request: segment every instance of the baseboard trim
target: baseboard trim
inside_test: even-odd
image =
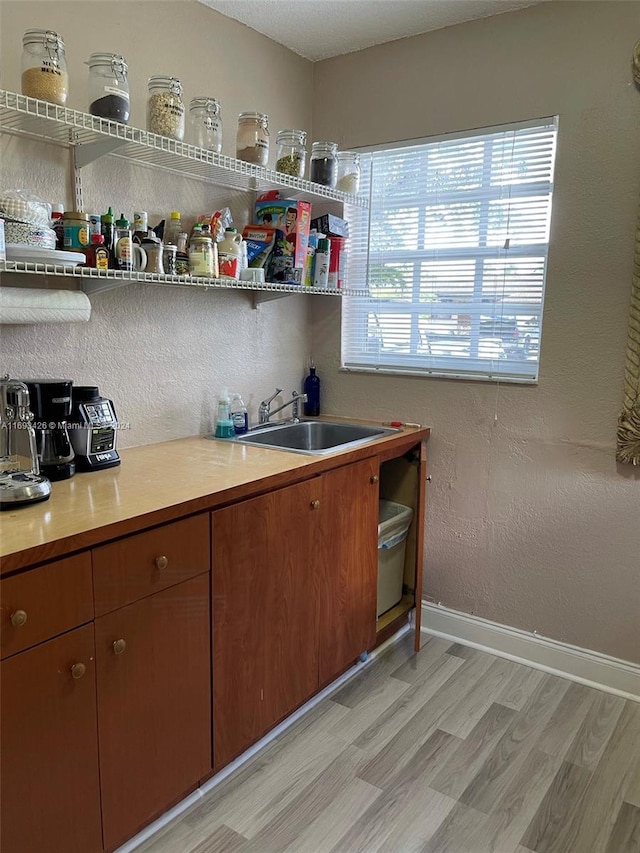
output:
[[[446,639],[503,657],[640,703],[640,665],[507,626],[432,603],[422,601],[422,632]]]
[[[240,756],[171,809],[162,815],[117,849],[114,853],[132,853],[142,844],[199,801],[208,793],[219,785],[234,772],[316,706],[371,664],[385,649],[397,642],[412,629],[408,623],[369,654],[365,660],[357,663],[299,708]]]

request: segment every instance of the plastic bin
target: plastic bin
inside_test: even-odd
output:
[[[402,599],[406,538],[413,515],[413,508],[389,501],[380,500],[379,504],[377,614],[379,616],[397,604]]]

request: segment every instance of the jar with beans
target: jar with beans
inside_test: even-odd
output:
[[[305,147],[307,135],[305,131],[293,129],[286,129],[278,132],[276,141],[277,145],[276,156],[276,171],[299,178],[304,176],[306,161],[306,151]]]
[[[148,85],[149,96],[147,103],[147,131],[181,141],[184,137],[185,127],[185,109],[182,94],[182,84],[177,78],[156,75],[149,78]]]
[[[129,86],[127,77],[128,67],[124,58],[118,54],[108,53],[92,53],[87,63],[89,67],[89,111],[92,115],[124,123],[128,123],[130,112]]]
[[[23,95],[47,101],[62,106],[66,104],[69,88],[69,81],[65,53],[65,46],[61,36],[50,30],[33,29],[26,32],[23,37],[22,72],[21,83]]]
[[[216,98],[210,97],[195,97],[190,100],[190,119],[194,144],[199,147],[211,150],[220,153],[222,149],[222,139],[223,129],[220,104]]]
[[[269,154],[269,143],[268,116],[257,112],[244,112],[239,115],[236,142],[236,158],[246,162],[262,166],[267,166]]]
[[[320,141],[312,144],[311,160],[310,165],[310,181],[329,187],[335,188],[337,180],[337,143]]]

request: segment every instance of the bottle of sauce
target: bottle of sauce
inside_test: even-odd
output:
[[[123,212],[120,217],[115,223],[115,268],[122,271],[131,271],[133,268],[133,260],[132,237],[129,220],[125,218]]]
[[[116,268],[114,253],[115,234],[114,215],[111,207],[109,207],[108,212],[101,215],[101,232],[104,238],[104,244],[109,254],[109,268]]]
[[[95,268],[101,270],[109,270],[109,253],[104,243],[104,238],[102,234],[91,234],[91,246],[86,251],[86,262],[85,266]]]

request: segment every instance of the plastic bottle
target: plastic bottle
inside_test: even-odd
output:
[[[220,438],[229,438],[235,435],[234,425],[230,415],[230,405],[228,388],[224,387],[218,399],[218,406],[215,437]]]
[[[309,369],[309,373],[304,382],[304,392],[307,396],[307,400],[303,405],[304,416],[309,417],[315,417],[320,415],[320,379],[316,374],[316,369],[312,362]]]
[[[181,214],[177,211],[171,211],[170,220],[166,227],[164,232],[163,243],[166,245],[178,245],[178,236],[182,231]]]
[[[116,269],[130,271],[133,269],[133,260],[132,237],[129,220],[121,213],[121,217],[115,222],[115,265]]]
[[[109,207],[107,213],[101,216],[101,231],[104,238],[104,244],[109,253],[109,268],[115,268],[116,266],[114,254],[114,237],[115,233],[114,222],[114,215],[111,207]]]
[[[237,279],[239,276],[241,260],[241,247],[242,237],[235,228],[226,228],[224,234],[224,239],[218,243],[219,274],[220,278],[226,278]]]
[[[248,412],[240,393],[233,393],[230,409],[230,414],[233,422],[235,434],[237,435],[246,433],[248,430]]]
[[[328,288],[328,283],[330,259],[330,242],[328,238],[323,238],[318,240],[318,245],[314,257],[314,275],[313,286],[317,288]]]

